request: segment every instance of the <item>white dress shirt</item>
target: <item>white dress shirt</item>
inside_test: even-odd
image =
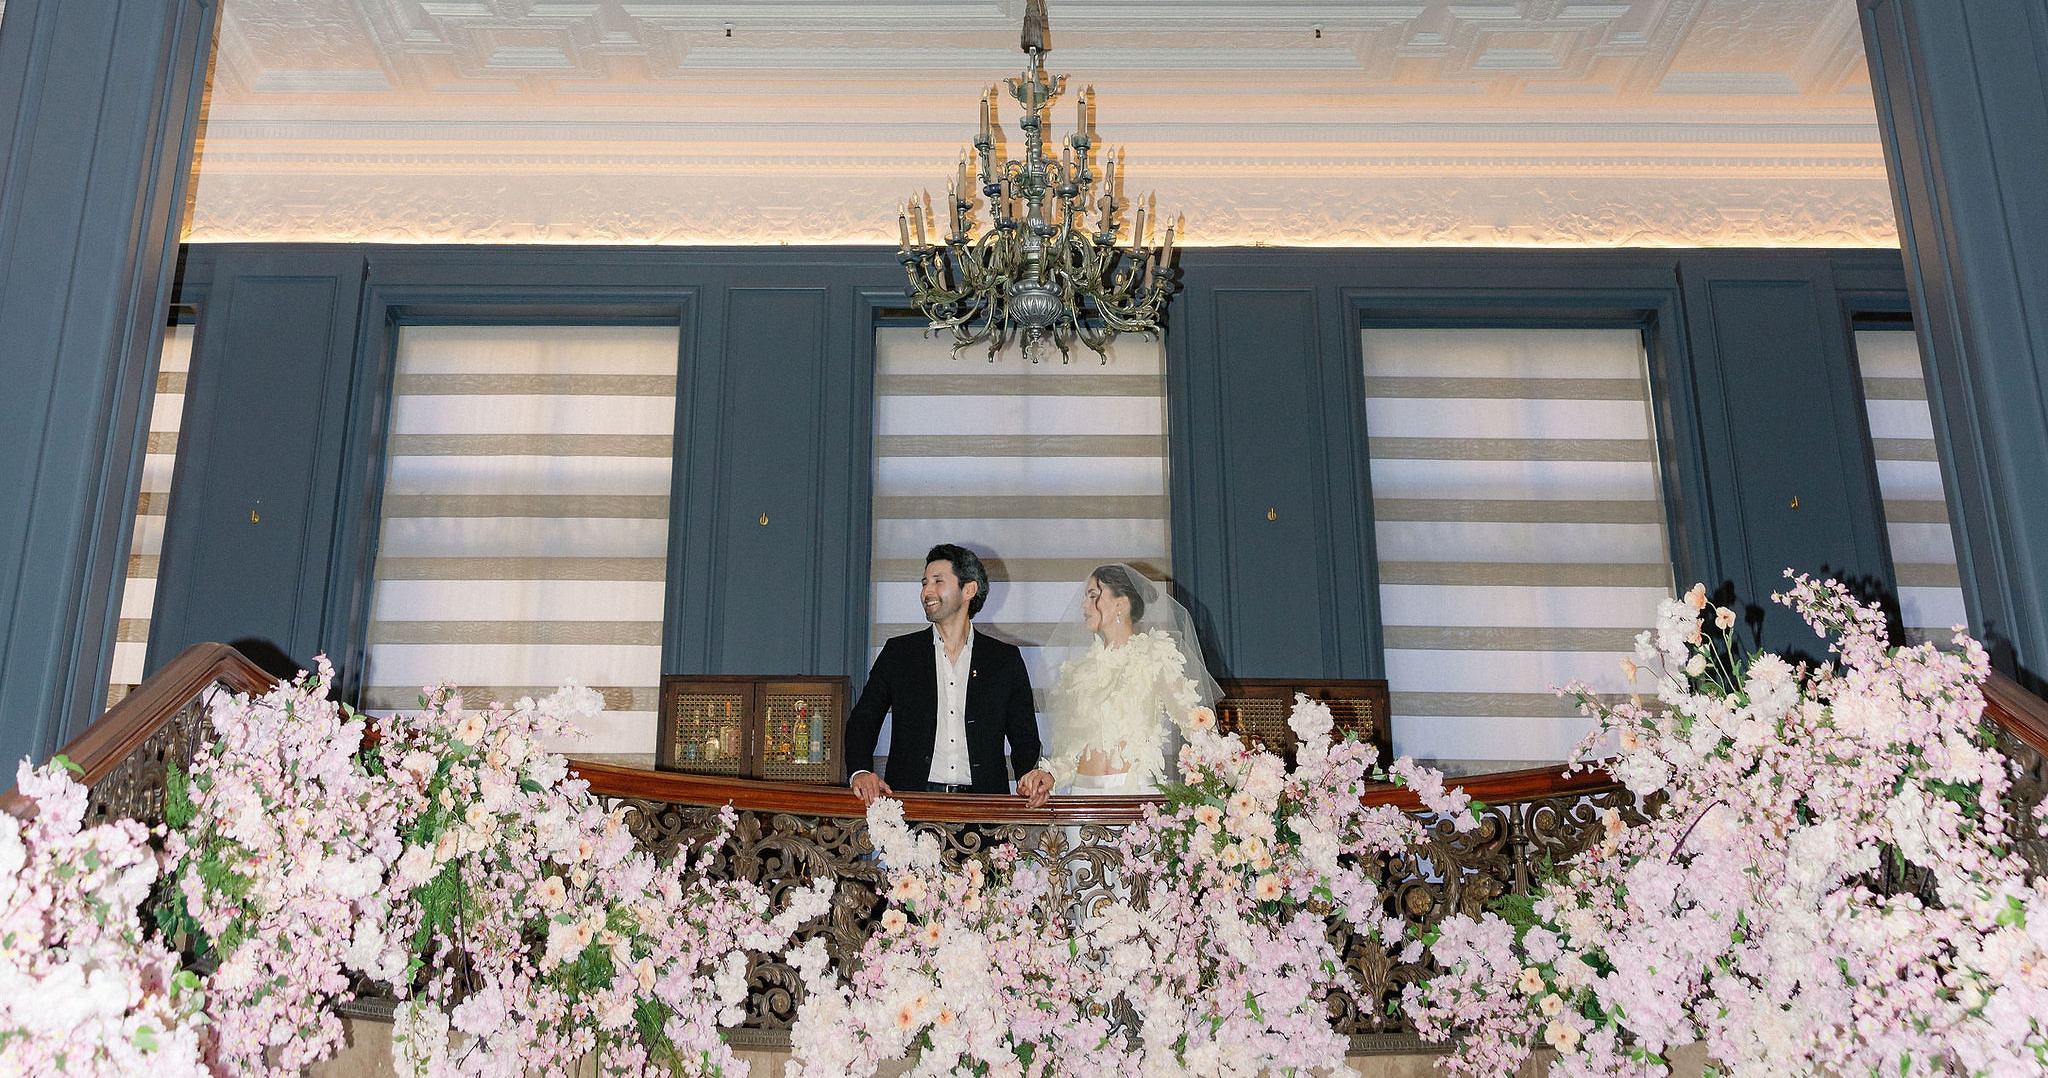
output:
[[[931,630],[936,672],[937,709],[931,769],[928,782],[966,785],[973,782],[965,722],[965,711],[972,666],[973,633],[971,627],[956,659],[948,660],[944,641],[935,625]]]

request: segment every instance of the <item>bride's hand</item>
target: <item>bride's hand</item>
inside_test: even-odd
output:
[[[1050,773],[1043,768],[1032,770],[1019,779],[1017,785],[1018,794],[1026,798],[1027,807],[1036,808],[1044,807],[1048,803],[1053,784],[1053,779]]]

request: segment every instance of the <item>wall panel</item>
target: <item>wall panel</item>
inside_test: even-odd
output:
[[[193,642],[249,640],[302,664],[333,644],[322,633],[352,381],[364,256],[347,250],[234,251],[214,265],[188,384],[188,412],[163,553],[156,623],[150,645],[152,667]]]
[[[867,640],[874,326],[901,307],[897,265],[883,249],[308,248],[195,248],[185,282],[203,310],[193,384],[216,387],[199,417],[212,452],[192,467],[191,523],[171,537],[164,574],[184,590],[156,634],[166,650],[191,639],[266,635],[302,662],[321,648],[345,657],[360,645],[366,611],[356,595],[371,562],[391,326],[406,319],[561,317],[679,321],[678,434],[663,667],[672,672],[863,673]],[[1359,339],[1362,324],[1634,325],[1647,333],[1676,575],[1762,598],[1785,563],[1888,580],[1842,312],[1895,302],[1900,270],[1879,253],[1418,252],[1189,250],[1166,341],[1174,578],[1200,619],[1214,666],[1239,676],[1371,676],[1383,670]],[[248,531],[249,494],[265,483],[303,496],[291,542],[264,547]],[[1803,508],[1779,507],[1779,486],[1797,480]]]
[[[1684,271],[1695,379],[1723,562],[1709,589],[1724,585],[1761,615],[1764,646],[1813,652],[1819,644],[1797,616],[1768,600],[1783,585],[1785,568],[1838,577],[1871,597],[1891,593],[1894,578],[1885,553],[1875,471],[1860,414],[1861,402],[1846,325],[1824,261],[1776,260],[1770,264],[1720,258]]]

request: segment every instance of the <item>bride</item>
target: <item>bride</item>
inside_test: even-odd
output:
[[[1087,795],[1134,795],[1156,793],[1160,782],[1177,780],[1178,728],[1193,709],[1215,705],[1217,687],[1206,671],[1190,616],[1159,586],[1125,564],[1111,563],[1095,568],[1047,645],[1050,655],[1064,659],[1048,701],[1050,758],[1044,763],[1060,793]]]

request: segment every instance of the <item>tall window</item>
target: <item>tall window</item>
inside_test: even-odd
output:
[[[1386,664],[1396,751],[1470,771],[1561,760],[1592,725],[1551,690],[1578,678],[1602,692],[1624,692],[1617,663],[1673,584],[1642,337],[1636,329],[1452,329],[1374,328],[1364,331],[1365,385]]]
[[[1910,641],[1948,643],[1952,628],[1967,621],[1917,336],[1902,328],[1857,331],[1855,339],[1888,536],[1897,580],[1903,624]]]
[[[110,708],[142,682],[168,504],[174,469],[195,327],[188,323],[169,326],[164,335],[154,396],[152,401],[143,470],[137,498],[106,702]]]
[[[602,691],[608,709],[588,739],[565,747],[586,753],[653,752],[662,637],[678,340],[675,327],[407,326],[399,332],[381,525],[371,616],[364,707],[378,712],[415,707],[421,686],[449,680],[475,705],[550,692],[567,677]]]
[[[1034,685],[1042,692],[1053,679],[1036,652],[1090,570],[1106,561],[1124,561],[1158,578],[1170,574],[1163,345],[1136,335],[1120,336],[1108,365],[1085,352],[1069,363],[1031,363],[1012,353],[992,363],[972,348],[955,357],[948,340],[915,328],[885,328],[877,331],[871,647],[877,651],[887,638],[925,626],[918,597],[923,555],[936,542],[958,542],[985,558],[994,586],[975,624],[1023,647]]]

